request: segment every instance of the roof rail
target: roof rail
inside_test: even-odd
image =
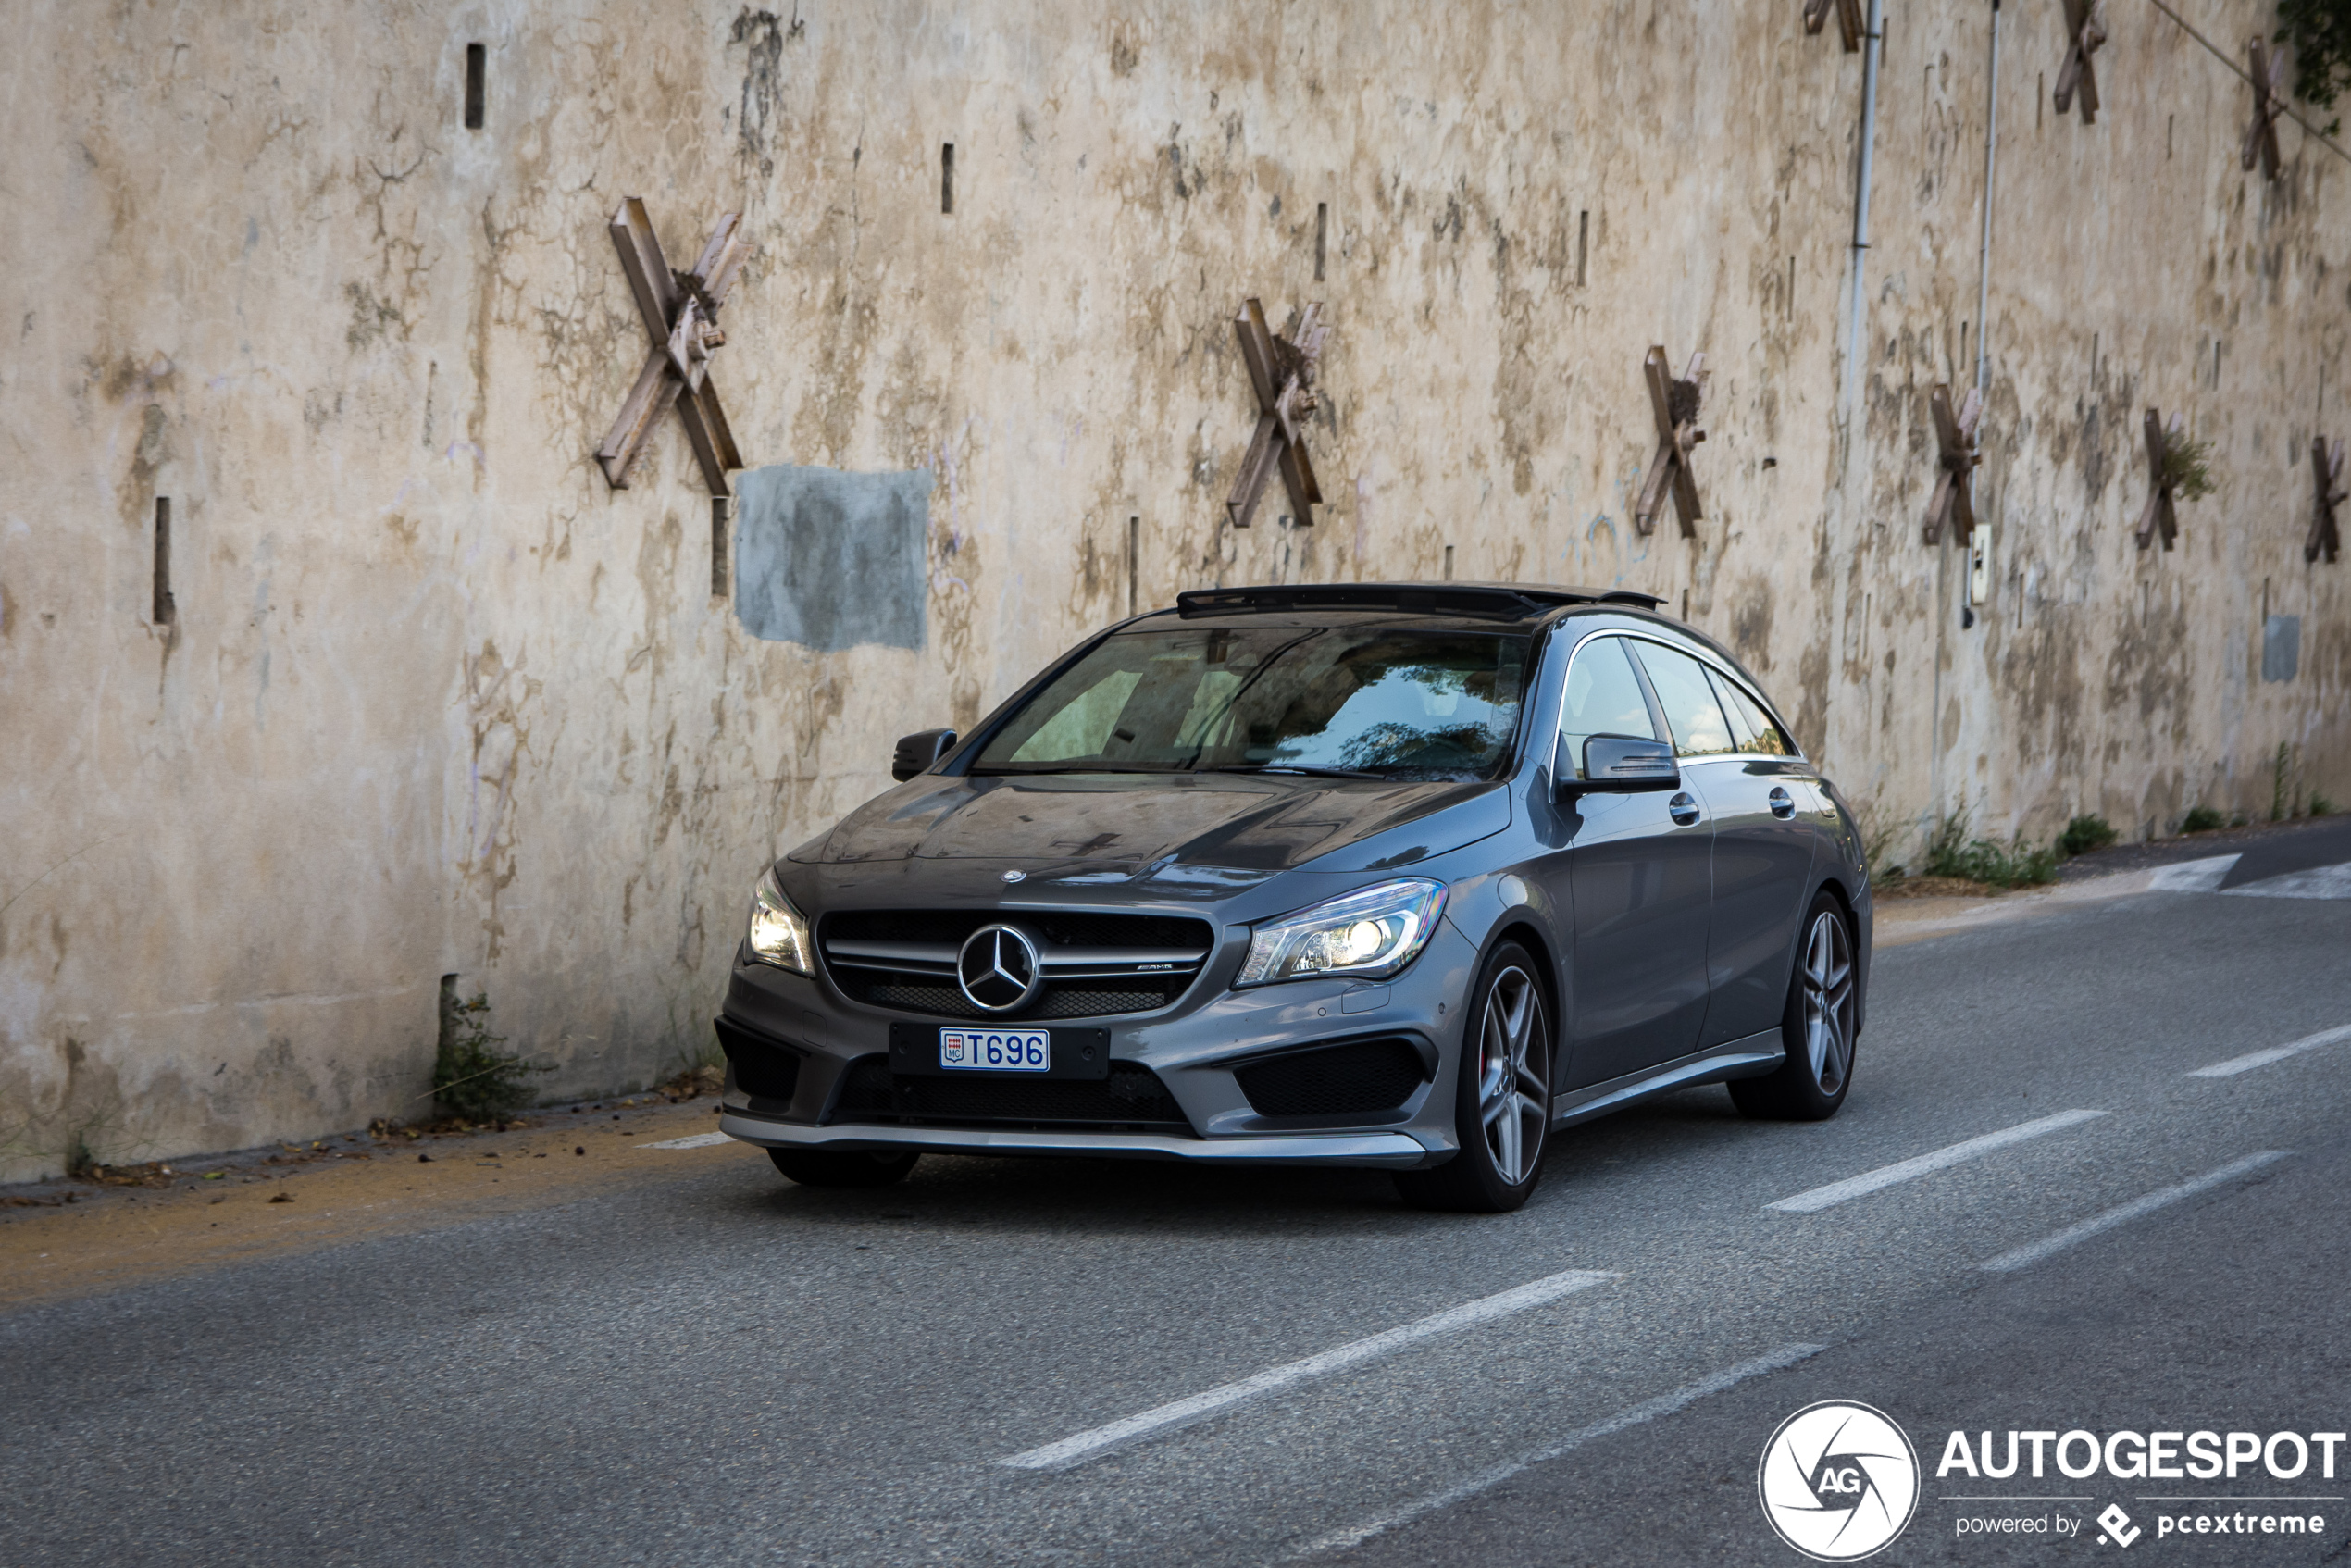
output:
[[[1626,590],[1601,590],[1536,584],[1439,582],[1436,583],[1335,583],[1242,586],[1180,592],[1176,599],[1179,615],[1192,616],[1247,610],[1356,608],[1527,617],[1564,605],[1583,604],[1621,604],[1651,610],[1663,602],[1660,596]]]

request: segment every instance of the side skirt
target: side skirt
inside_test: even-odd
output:
[[[1574,1091],[1554,1101],[1551,1126],[1556,1129],[1601,1116],[1650,1098],[1678,1089],[1766,1074],[1779,1067],[1786,1058],[1780,1028],[1774,1027],[1610,1081]]]

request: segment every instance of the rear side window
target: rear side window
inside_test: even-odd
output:
[[[1591,639],[1578,649],[1567,675],[1561,728],[1579,777],[1582,769],[1584,742],[1592,735],[1623,735],[1653,740],[1660,740],[1647,702],[1632,666],[1624,641],[1615,636]]]
[[[1788,756],[1796,755],[1795,749],[1778,725],[1735,682],[1728,679],[1716,671],[1709,670],[1723,710],[1732,726],[1738,751],[1748,753]]]
[[[1705,667],[1695,658],[1653,643],[1642,643],[1637,653],[1666,716],[1677,753],[1684,756],[1731,754],[1737,748]]]

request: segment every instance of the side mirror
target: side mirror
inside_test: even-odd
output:
[[[1577,777],[1569,737],[1561,736],[1556,745],[1553,771],[1555,793],[1628,792],[1672,790],[1680,786],[1678,764],[1671,744],[1649,739],[1611,735],[1593,735],[1584,740],[1582,777]]]
[[[894,781],[906,781],[928,770],[953,747],[958,738],[957,732],[948,729],[936,729],[917,732],[897,740],[893,755],[891,771]]]

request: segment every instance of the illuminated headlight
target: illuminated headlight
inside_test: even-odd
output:
[[[1254,927],[1249,953],[1235,985],[1237,989],[1323,975],[1384,979],[1409,965],[1427,941],[1445,902],[1446,886],[1430,880],[1406,879],[1379,884]]]
[[[756,883],[751,902],[747,940],[752,952],[758,960],[806,975],[813,974],[807,922],[782,893],[772,866]]]

